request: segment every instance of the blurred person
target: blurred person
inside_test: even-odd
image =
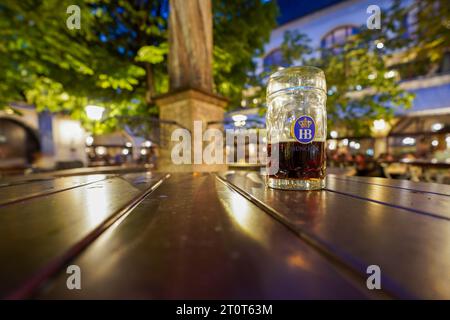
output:
[[[407,161],[411,161],[416,160],[416,158],[414,154],[410,152],[408,153],[407,153],[404,155],[403,155],[401,159]]]
[[[416,153],[415,155],[417,159],[426,159],[429,157],[430,153],[429,143],[427,143],[427,140],[423,137],[421,138],[420,138],[418,143],[417,144],[416,149]]]
[[[123,157],[121,153],[119,152],[120,153],[116,153],[114,157],[114,164],[117,165],[121,165],[123,162]]]
[[[376,160],[376,161],[380,163],[385,162],[390,162],[394,161],[394,157],[389,153],[381,153]]]
[[[357,175],[361,176],[365,176],[368,175],[369,171],[367,160],[365,156],[361,153],[357,153],[354,159]]]

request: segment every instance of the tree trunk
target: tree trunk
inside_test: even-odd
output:
[[[210,0],[170,0],[169,31],[169,66],[170,88],[172,90],[194,88],[209,92],[213,91],[212,60],[212,50],[213,46],[212,27],[212,9]]]
[[[145,100],[147,105],[149,105],[152,103],[152,99],[154,95],[155,91],[154,84],[154,79],[152,65],[148,63],[145,63],[146,75],[146,87],[147,85],[145,96]]]

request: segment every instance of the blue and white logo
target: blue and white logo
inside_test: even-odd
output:
[[[313,141],[315,134],[315,123],[313,119],[309,116],[303,115],[296,119],[292,124],[291,131],[291,135],[299,142],[305,144],[307,144]]]

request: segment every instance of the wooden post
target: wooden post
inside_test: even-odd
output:
[[[183,89],[198,89],[211,93],[213,89],[212,62],[213,39],[212,32],[212,9],[210,0],[170,0],[169,33],[169,67],[170,87],[171,91]]]

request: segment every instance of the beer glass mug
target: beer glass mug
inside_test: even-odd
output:
[[[270,76],[267,89],[267,101],[268,107],[266,118],[268,146],[267,144],[268,157],[266,182],[269,187],[280,189],[299,190],[317,190],[325,187],[326,161],[326,134],[327,128],[326,105],[326,83],[325,76],[322,70],[315,67],[304,66],[287,68],[274,73]]]

